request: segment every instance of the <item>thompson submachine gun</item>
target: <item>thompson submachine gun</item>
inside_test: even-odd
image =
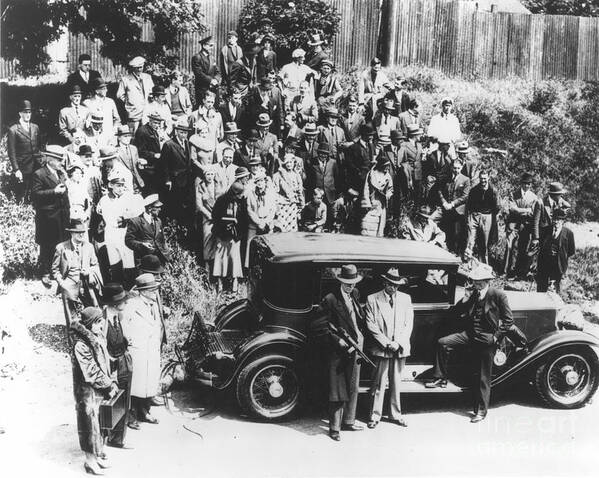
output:
[[[357,354],[362,362],[366,363],[374,368],[377,366],[374,363],[360,348],[356,341],[343,329],[338,328],[333,324],[329,322],[329,327],[332,333],[338,338],[342,339],[350,345],[349,353],[353,352],[353,348]]]

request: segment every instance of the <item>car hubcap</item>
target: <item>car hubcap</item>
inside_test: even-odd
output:
[[[567,354],[559,357],[549,365],[548,369],[547,378],[548,390],[555,400],[565,405],[576,403],[583,399],[590,389],[591,385],[591,368],[587,360],[582,356],[575,354]]]
[[[277,380],[270,384],[269,389],[269,394],[274,398],[280,398],[283,394],[284,390],[278,380]]]
[[[285,415],[295,408],[299,400],[299,382],[295,371],[291,368],[284,365],[276,364],[270,364],[265,366],[256,373],[251,381],[250,386],[251,399],[256,410],[264,416],[272,418]]]

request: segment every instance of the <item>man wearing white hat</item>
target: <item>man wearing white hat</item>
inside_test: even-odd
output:
[[[459,120],[452,112],[454,102],[452,98],[447,97],[442,99],[441,104],[441,111],[439,114],[432,116],[427,133],[428,136],[446,140],[453,145],[462,139],[462,134]]]
[[[129,73],[121,78],[117,92],[117,98],[124,103],[127,114],[127,121],[132,134],[134,134],[141,121],[144,110],[148,102],[154,84],[150,75],[143,72],[145,61],[144,57],[138,56],[132,59],[129,63]]]
[[[432,381],[426,384],[426,388],[447,387],[447,372],[448,352],[453,349],[467,346],[473,348],[474,362],[477,378],[473,386],[474,414],[470,422],[475,423],[482,421],[486,417],[490,400],[492,369],[495,352],[498,344],[513,325],[512,312],[506,294],[502,291],[490,286],[490,282],[493,277],[493,272],[491,267],[485,264],[480,264],[469,273],[469,278],[473,283],[472,288],[467,289],[464,298],[454,309],[456,316],[465,316],[466,326],[464,331],[451,334],[438,340],[435,364]]]
[[[114,144],[114,137],[116,129],[120,124],[121,120],[115,103],[112,98],[107,97],[107,84],[100,76],[89,83],[96,93],[90,98],[85,100],[83,103],[90,113],[102,117],[103,121],[103,134],[109,144]]]
[[[304,64],[306,52],[303,49],[299,48],[292,51],[292,62],[287,64],[282,67],[279,73],[279,77],[282,83],[282,93],[285,99],[285,107],[288,108],[292,100],[299,93],[299,86],[302,81],[309,81],[312,85],[312,80],[317,74],[317,72],[308,66]],[[313,95],[313,89],[311,88],[310,94]]]
[[[407,427],[407,423],[402,417],[400,401],[400,393],[401,375],[406,359],[410,354],[410,339],[412,334],[414,313],[410,295],[398,291],[399,285],[405,283],[405,279],[401,276],[397,268],[391,268],[381,276],[383,280],[383,290],[368,296],[365,310],[366,326],[373,340],[369,351],[374,357],[377,366],[371,389],[373,399],[368,427],[375,428],[381,419],[382,414],[385,390],[388,382],[390,397],[390,421],[400,426]]]
[[[321,63],[323,60],[328,59],[328,55],[324,51],[322,46],[324,42],[321,33],[316,33],[309,35],[308,43],[310,50],[306,58],[306,65],[316,71],[320,70]]]

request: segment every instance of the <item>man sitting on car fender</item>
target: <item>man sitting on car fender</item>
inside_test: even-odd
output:
[[[469,277],[473,282],[473,288],[467,291],[462,301],[456,305],[455,311],[460,315],[465,315],[468,319],[466,330],[440,338],[438,342],[434,371],[434,380],[426,384],[427,388],[443,387],[447,385],[447,366],[448,350],[458,347],[472,346],[478,364],[477,373],[479,377],[478,384],[474,384],[474,415],[471,420],[472,423],[480,422],[486,417],[490,398],[490,385],[493,361],[497,345],[513,324],[512,312],[508,302],[507,297],[503,291],[490,287],[490,280],[494,277],[491,267],[482,263],[470,272]]]

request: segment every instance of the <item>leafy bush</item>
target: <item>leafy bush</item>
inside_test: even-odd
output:
[[[0,227],[0,270],[4,271],[3,277],[0,277],[0,282],[8,282],[18,278],[33,278],[37,271],[38,246],[35,242],[34,211],[31,206],[16,202],[11,198],[0,192]]]
[[[526,107],[534,113],[543,114],[547,112],[557,103],[558,99],[557,94],[558,94],[557,87],[553,82],[545,82],[534,88],[530,101]]]
[[[279,61],[284,63],[290,60],[292,50],[299,47],[305,48],[311,33],[320,32],[329,45],[338,31],[341,18],[336,8],[328,2],[321,0],[297,0],[293,2],[286,0],[250,0],[245,5],[239,17],[238,30],[241,42],[245,44],[252,44],[257,32],[268,31],[274,35]],[[268,20],[272,23],[263,29],[264,20]]]

